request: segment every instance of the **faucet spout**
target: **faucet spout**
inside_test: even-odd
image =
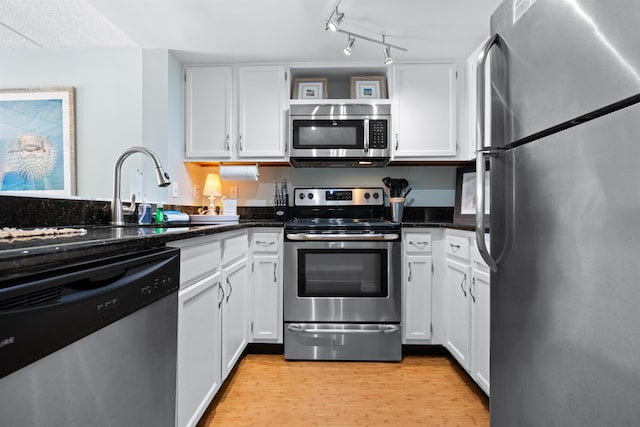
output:
[[[142,153],[148,156],[154,163],[157,181],[159,187],[165,187],[171,184],[169,175],[164,171],[160,161],[156,154],[152,151],[145,147],[139,146],[135,146],[126,149],[119,157],[115,163],[114,178],[114,185],[113,198],[111,204],[111,221],[113,225],[124,225],[123,209],[121,197],[121,171],[124,160],[134,153]]]

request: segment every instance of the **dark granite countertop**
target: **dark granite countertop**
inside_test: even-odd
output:
[[[247,219],[232,223],[209,225],[174,224],[166,226],[140,226],[136,224],[119,227],[107,225],[77,226],[87,230],[86,234],[80,235],[15,239],[0,239],[0,278],[15,274],[15,269],[33,269],[62,264],[67,261],[134,252],[163,246],[172,241],[208,235],[252,227],[283,227],[283,222],[266,219]],[[430,227],[449,228],[473,231],[474,226],[458,224],[448,221],[407,221],[402,223],[402,228],[426,228]]]
[[[0,279],[12,270],[57,264],[66,261],[115,254],[121,254],[164,246],[167,242],[218,233],[251,227],[282,227],[284,223],[271,220],[251,219],[227,224],[201,225],[138,226],[137,224],[118,227],[108,225],[78,226],[87,230],[86,234],[80,235],[10,239],[0,239]]]

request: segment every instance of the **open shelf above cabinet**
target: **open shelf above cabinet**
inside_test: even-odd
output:
[[[339,66],[292,66],[290,70],[291,76],[291,83],[289,95],[291,104],[336,103],[351,104],[374,103],[390,103],[390,96],[392,68],[385,66],[355,66],[351,67]],[[372,78],[377,78],[381,80],[371,80],[373,86],[379,85],[379,97],[361,98],[352,97],[352,77]],[[306,83],[315,78],[326,83],[326,98],[309,98],[295,97],[296,92],[296,86],[302,82]]]

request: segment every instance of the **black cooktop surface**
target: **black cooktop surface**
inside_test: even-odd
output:
[[[400,229],[400,224],[390,221],[378,218],[373,219],[353,218],[295,218],[284,225],[289,229],[338,229],[361,230],[396,230]]]

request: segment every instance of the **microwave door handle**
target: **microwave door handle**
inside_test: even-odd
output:
[[[477,107],[476,128],[477,131],[476,140],[477,145],[476,158],[476,243],[480,254],[492,271],[497,271],[497,264],[487,249],[484,238],[485,230],[485,182],[486,156],[496,151],[485,147],[485,143],[484,139],[485,133],[485,73],[486,61],[492,47],[500,43],[501,39],[500,35],[496,33],[486,42],[477,64]]]
[[[369,150],[369,119],[364,119],[364,151],[366,154]]]

